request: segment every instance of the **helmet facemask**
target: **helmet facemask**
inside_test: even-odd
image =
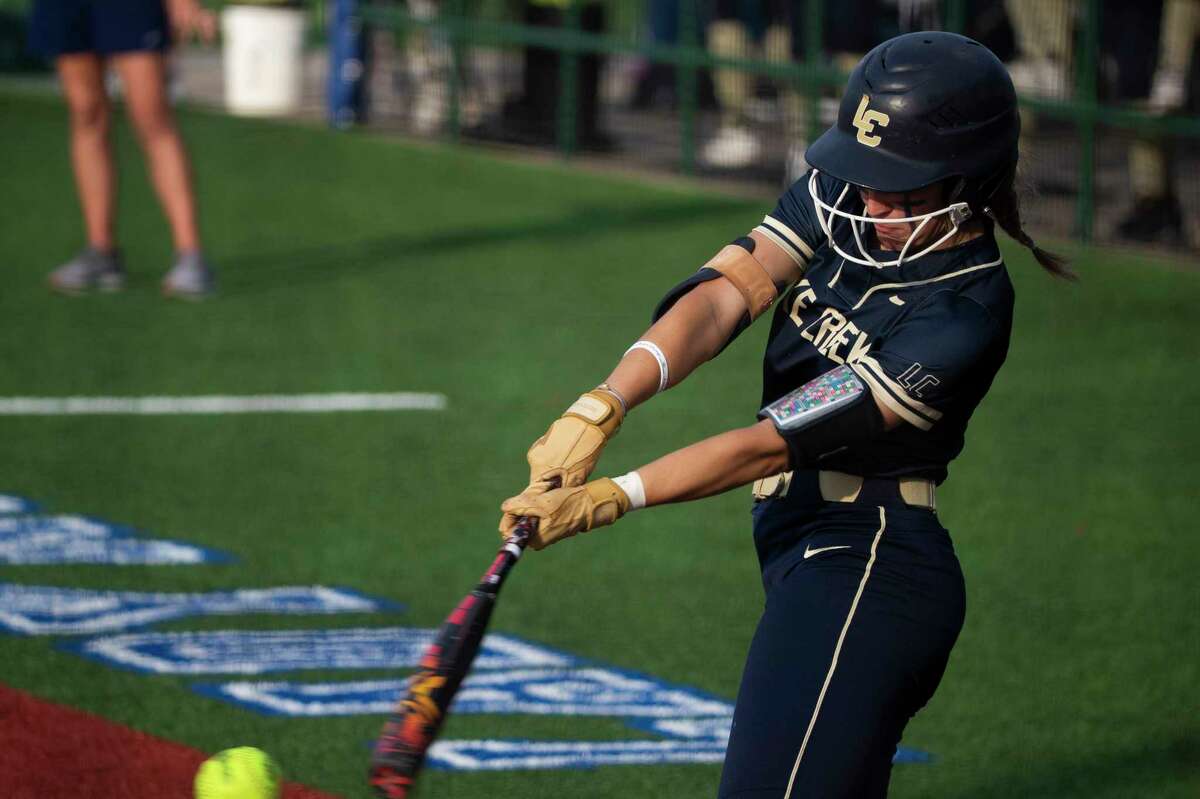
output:
[[[961,181],[951,195],[951,202],[942,208],[927,213],[897,218],[880,219],[861,214],[855,214],[840,208],[853,184],[847,182],[832,205],[826,202],[819,196],[818,187],[819,170],[813,169],[809,178],[808,189],[816,211],[818,221],[832,249],[848,261],[877,268],[898,266],[905,262],[914,261],[933,251],[951,239],[959,232],[961,227],[973,215],[969,203],[964,201],[954,201],[954,197],[961,195],[963,186]],[[863,234],[868,225],[913,223],[917,226],[912,230],[896,258],[891,260],[879,260],[872,256],[863,241]],[[920,237],[921,233],[931,221],[944,215],[950,220],[950,229],[942,236],[913,255],[908,255],[909,250]],[[861,257],[853,255],[840,246],[835,235],[834,227],[838,219],[845,219],[849,225],[856,245]]]

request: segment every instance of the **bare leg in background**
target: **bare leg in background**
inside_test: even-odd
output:
[[[182,138],[176,125],[167,94],[166,58],[159,52],[136,52],[114,55],[112,60],[124,87],[128,113],[146,158],[149,174],[170,227],[176,251],[180,253],[194,252],[200,249],[196,207],[190,166]]]
[[[68,107],[70,123],[70,150],[78,197],[84,221],[88,245],[98,251],[109,252],[115,249],[114,221],[115,214],[116,174],[110,138],[111,107],[104,87],[104,62],[95,53],[77,53],[60,56],[55,62]]]

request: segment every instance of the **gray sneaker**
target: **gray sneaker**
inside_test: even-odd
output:
[[[125,272],[119,250],[106,253],[88,246],[71,260],[54,270],[48,277],[50,287],[56,291],[67,294],[81,294],[93,289],[104,292],[120,291],[125,285]]]
[[[179,254],[173,266],[164,277],[161,286],[164,295],[183,299],[199,300],[210,296],[215,292],[216,284],[214,271],[204,258],[202,253],[197,251]]]

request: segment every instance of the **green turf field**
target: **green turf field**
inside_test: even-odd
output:
[[[68,299],[48,294],[43,275],[83,243],[65,147],[65,113],[57,101],[0,93],[3,178],[0,397],[424,390],[448,395],[447,412],[256,416],[0,417],[0,491],[36,498],[53,511],[84,513],[239,555],[238,563],[209,566],[0,566],[3,582],[105,589],[184,591],[299,584],[343,585],[408,604],[406,612],[332,617],[222,617],[159,625],[156,630],[436,624],[484,568],[496,544],[497,504],[525,482],[525,447],[581,391],[595,384],[643,329],[659,294],[759,219],[770,204],[496,159],[474,152],[191,112],[182,121],[197,168],[203,229],[224,282],[221,297],[204,305],[163,302],[156,284],[170,257],[169,239],[127,127],[117,129],[123,181],[119,224],[133,283],[124,294]],[[904,744],[937,754],[937,763],[897,766],[892,796],[912,797],[1194,797],[1200,794],[1200,551],[1196,487],[1200,270],[1103,249],[1076,253],[1080,285],[1056,285],[1017,247],[1007,249],[1018,294],[1016,332],[1007,365],[978,413],[939,502],[968,577],[968,621],[938,695],[907,731]],[[761,600],[744,490],[700,503],[635,514],[617,526],[527,558],[506,589],[493,628],[604,663],[732,698]],[[141,676],[59,652],[55,638],[1,636],[0,682],[205,750],[252,742],[274,752],[290,778],[345,796],[365,796],[366,744],[381,724],[378,716],[299,720],[264,717],[195,695],[189,678]],[[617,475],[677,446],[754,419],[763,324],[683,385],[636,412],[605,454],[601,471]],[[714,795],[720,767],[687,765],[472,774],[433,771],[423,777],[423,797],[689,797]],[[445,735],[457,738],[613,739],[638,737],[615,719],[467,716],[451,718]],[[280,679],[387,677],[376,671],[285,674]]]

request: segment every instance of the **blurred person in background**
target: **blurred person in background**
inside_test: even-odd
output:
[[[1197,40],[1200,36],[1200,3],[1195,0],[1165,0],[1163,27],[1159,43],[1159,54],[1149,100],[1151,110],[1161,113],[1176,113],[1188,106],[1189,69],[1193,77]]]
[[[368,88],[370,71],[373,63],[369,28],[361,18],[359,0],[335,0],[329,14],[329,63],[326,92],[328,122],[336,129],[347,129],[366,122],[369,106]]]
[[[1070,62],[1074,19],[1071,7],[1067,0],[1006,0],[1005,4],[1017,42],[1018,56],[1007,64],[1018,93],[1041,97],[1067,97],[1070,89],[1067,67]]]
[[[196,0],[35,0],[30,20],[30,49],[54,61],[69,110],[71,158],[87,236],[87,247],[49,275],[49,284],[57,291],[73,294],[94,290],[115,291],[124,287],[126,275],[114,228],[117,176],[110,138],[111,103],[105,88],[105,72],[110,65],[120,77],[128,113],[146,159],[151,179],[172,232],[176,258],[161,283],[165,295],[198,300],[214,291],[214,272],[202,253],[189,160],[169,103],[166,53],[174,37],[181,41],[194,33],[209,42],[215,35],[216,17]]]
[[[405,33],[404,50],[405,64],[401,71],[401,85],[409,100],[409,117],[416,132],[422,135],[433,135],[442,131],[450,116],[450,84],[457,68],[459,121],[463,126],[472,127],[480,124],[489,105],[484,86],[470,66],[470,59],[465,53],[456,67],[453,42],[448,30],[441,24],[417,25]],[[455,13],[442,8],[440,0],[406,0],[407,12],[416,19],[436,24],[441,15]],[[464,4],[461,13],[470,18],[480,13],[479,2]]]
[[[1194,0],[1150,0],[1137,6],[1117,4],[1107,7],[1101,19],[1100,45],[1101,53],[1099,84],[1101,99],[1122,102],[1159,114],[1183,111],[1187,93],[1182,78],[1172,87],[1171,75],[1182,76],[1190,58],[1195,35]],[[1144,242],[1161,242],[1176,246],[1186,243],[1185,219],[1173,179],[1176,166],[1170,139],[1160,134],[1134,131],[1127,157],[1129,185],[1133,203],[1115,226],[1119,238]]]
[[[708,50],[715,56],[734,59],[763,59],[774,62],[788,62],[791,46],[788,22],[790,4],[781,0],[717,0],[715,18],[706,28]],[[719,168],[740,168],[758,161],[762,148],[758,134],[753,130],[748,111],[750,101],[754,98],[756,74],[742,69],[720,68],[713,70],[713,82],[720,113],[720,123],[715,135],[701,148],[700,157],[706,165]]]
[[[708,49],[715,56],[727,58],[762,59],[779,63],[804,63],[808,61],[806,28],[810,12],[802,0],[718,0],[714,20],[706,29]],[[753,73],[734,69],[714,69],[713,81],[720,111],[720,128],[701,150],[701,160],[712,168],[740,168],[754,163],[762,153],[762,143],[751,119],[756,77]],[[896,9],[885,10],[886,0],[854,0],[825,2],[821,10],[823,51],[814,58],[848,72],[867,50],[897,32]],[[809,169],[803,158],[810,121],[808,105],[803,102],[803,85],[783,85],[777,89],[786,140],[791,142],[785,162],[785,185],[789,185]],[[837,100],[831,97],[822,104],[821,128],[836,116]],[[926,0],[904,3],[906,7],[926,5]]]
[[[528,43],[523,49],[520,91],[506,99],[497,115],[487,118],[464,132],[470,136],[531,146],[553,146],[558,142],[562,75],[560,52],[556,48]],[[601,81],[606,58],[601,52],[583,52],[577,58],[574,73],[574,84],[566,94],[574,98],[574,145],[580,149],[596,152],[613,152],[618,143],[604,128],[601,117]],[[605,4],[596,0],[520,0],[514,5],[520,22],[526,26],[566,31],[574,28],[585,33],[602,34],[607,30],[607,9]]]
[[[1200,3],[1195,0],[1167,0],[1162,3],[1149,3],[1136,13],[1136,29],[1131,34],[1126,24],[1135,24],[1134,19],[1118,17],[1110,26],[1106,20],[1107,37],[1117,60],[1117,86],[1122,98],[1139,98],[1152,113],[1163,115],[1188,111],[1189,68],[1195,57],[1197,38],[1200,34]],[[1128,165],[1133,204],[1117,225],[1118,235],[1123,239],[1200,247],[1200,233],[1194,219],[1184,214],[1173,175],[1178,171],[1170,138],[1139,134],[1129,145]]]
[[[651,108],[660,102],[671,108],[676,102],[676,77],[672,65],[644,58],[637,65],[630,105],[633,109],[642,110]],[[679,0],[646,0],[643,23],[649,43],[662,45],[674,45],[680,43],[680,15]]]

